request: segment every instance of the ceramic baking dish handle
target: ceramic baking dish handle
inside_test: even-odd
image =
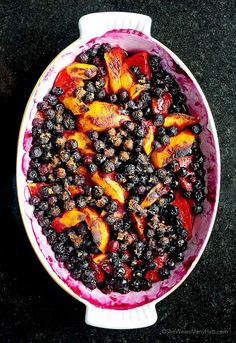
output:
[[[93,305],[87,305],[86,308],[85,320],[86,324],[94,326],[103,328],[116,329],[133,329],[138,328],[147,327],[154,324],[157,320],[157,315],[154,302],[146,305],[141,306],[134,309],[126,310],[115,310],[98,308]]]
[[[123,12],[100,12],[98,13],[92,13],[84,16],[80,18],[79,22],[80,38],[87,40],[100,36],[106,32],[111,30],[118,29],[131,29],[139,31],[149,36],[150,36],[151,23],[152,21],[150,17],[145,15],[135,13]]]

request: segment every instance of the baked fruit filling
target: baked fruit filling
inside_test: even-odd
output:
[[[119,47],[113,47],[107,44],[97,45],[79,54],[74,62],[60,71],[56,78],[52,89],[37,106],[38,110],[32,123],[32,146],[30,152],[30,162],[27,178],[30,195],[30,202],[34,207],[34,214],[55,254],[56,259],[68,269],[74,279],[82,281],[90,289],[98,288],[105,293],[115,292],[124,293],[151,289],[153,283],[168,278],[175,266],[184,259],[184,252],[187,248],[187,241],[191,239],[194,216],[202,212],[202,205],[205,195],[204,171],[203,166],[204,158],[201,152],[198,137],[201,131],[198,117],[190,114],[186,104],[185,97],[174,77],[165,71],[162,67],[160,58],[145,51],[130,54]]]

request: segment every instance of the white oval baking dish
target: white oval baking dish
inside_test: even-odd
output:
[[[86,314],[85,319],[86,323],[98,327],[118,329],[126,329],[146,327],[155,323],[157,319],[155,305],[176,289],[186,278],[191,272],[197,263],[205,248],[212,230],[218,206],[220,182],[220,155],[217,134],[212,114],[206,99],[199,85],[193,75],[181,60],[170,50],[158,41],[151,37],[150,31],[151,27],[151,18],[141,14],[121,12],[105,12],[86,15],[79,19],[80,38],[74,42],[59,54],[46,69],[37,83],[28,101],[22,121],[19,135],[17,159],[17,186],[19,203],[22,217],[28,237],[39,259],[52,278],[69,294],[86,305]],[[72,279],[67,271],[63,268],[63,264],[57,262],[51,249],[41,231],[40,227],[33,215],[33,210],[28,203],[29,196],[26,184],[26,172],[29,160],[29,151],[31,143],[30,135],[31,123],[36,109],[36,105],[49,91],[57,74],[62,68],[71,63],[81,50],[91,47],[94,43],[110,42],[113,47],[117,45],[128,50],[145,50],[158,53],[166,70],[176,77],[187,99],[187,103],[191,113],[199,115],[204,129],[201,135],[201,147],[206,159],[205,165],[208,196],[204,203],[204,212],[195,218],[193,230],[193,236],[189,244],[185,259],[174,271],[169,279],[155,284],[150,291],[137,293],[131,292],[127,295],[116,294],[106,295],[97,290],[91,291],[79,282]]]

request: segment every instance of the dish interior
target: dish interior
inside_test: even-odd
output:
[[[45,72],[36,87],[28,103],[22,125],[18,149],[18,194],[25,226],[32,244],[38,246],[40,250],[39,256],[41,261],[46,264],[51,275],[59,277],[66,289],[75,296],[99,307],[123,310],[133,308],[159,299],[168,293],[182,280],[204,248],[205,242],[208,238],[216,206],[219,167],[217,160],[217,149],[208,119],[208,113],[207,104],[197,86],[183,69],[172,58],[162,45],[139,32],[131,30],[112,30],[102,36],[94,39],[82,46],[80,41],[76,41],[56,58]],[[205,179],[207,190],[207,195],[203,205],[203,213],[195,217],[192,239],[189,241],[184,262],[179,264],[168,279],[154,284],[150,291],[132,292],[123,295],[118,293],[104,294],[97,289],[92,291],[79,282],[73,279],[63,265],[56,260],[50,246],[42,233],[41,228],[33,215],[33,209],[29,204],[29,193],[26,182],[26,175],[29,163],[29,152],[31,145],[30,133],[32,120],[36,111],[36,105],[50,90],[57,74],[62,68],[73,62],[75,57],[83,50],[97,44],[110,43],[112,47],[118,46],[129,51],[147,50],[150,54],[158,54],[161,59],[162,66],[169,73],[175,77],[180,86],[181,90],[185,95],[189,111],[192,115],[198,115],[204,131],[200,134],[201,144],[201,149],[206,159],[204,166],[206,173]]]

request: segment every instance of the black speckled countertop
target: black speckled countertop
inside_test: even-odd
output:
[[[166,341],[181,342],[232,342],[234,333],[233,327],[235,308],[235,235],[233,231],[236,227],[235,214],[235,146],[236,118],[235,120],[236,50],[235,38],[236,34],[236,6],[234,0],[183,1],[167,0],[145,1],[115,0],[79,1],[71,0],[23,1],[19,0],[9,1],[1,0],[0,5],[0,75],[1,143],[1,195],[0,218],[1,222],[0,251],[0,342],[115,342],[119,343],[134,342],[162,342]],[[219,211],[210,241],[198,265],[186,281],[172,294],[157,306],[159,320],[154,326],[144,329],[127,331],[98,329],[84,325],[85,307],[68,295],[53,282],[37,259],[27,239],[18,209],[15,185],[15,157],[18,131],[25,105],[35,83],[45,68],[57,53],[78,37],[77,22],[80,16],[91,12],[113,10],[140,12],[153,17],[152,34],[176,53],[186,64],[197,78],[210,104],[219,134],[222,160],[222,181]]]

